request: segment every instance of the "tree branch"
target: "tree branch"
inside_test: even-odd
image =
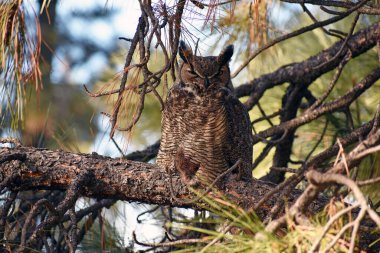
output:
[[[153,204],[200,208],[196,203],[184,203],[172,198],[170,194],[169,183],[170,178],[166,171],[153,164],[120,159],[115,159],[95,154],[78,154],[66,152],[60,150],[54,151],[29,147],[17,147],[13,148],[0,148],[0,157],[16,154],[22,154],[26,157],[24,161],[16,160],[6,161],[0,165],[0,182],[13,175],[17,175],[6,185],[7,189],[20,191],[41,189],[60,190],[67,190],[78,177],[80,173],[86,172],[92,178],[90,183],[81,188],[81,195],[89,197],[114,199],[141,202]],[[238,181],[234,176],[230,176],[226,182],[225,189],[211,193],[213,198],[219,198],[222,194],[244,209],[248,209],[255,205],[264,194],[273,189],[273,185],[257,180],[253,182]],[[180,180],[179,175],[172,175],[173,187],[178,199],[191,199],[195,197]],[[263,218],[270,209],[271,201],[268,201],[268,208],[262,208],[258,214]],[[296,190],[288,199],[293,200],[299,195]]]

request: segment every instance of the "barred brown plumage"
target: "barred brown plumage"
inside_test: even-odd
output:
[[[242,162],[239,170],[244,178],[251,179],[252,145],[252,136],[248,112],[245,107],[234,95],[228,63],[233,53],[233,46],[228,46],[217,56],[202,57],[193,55],[191,48],[181,41],[179,51],[180,56],[184,61],[180,69],[179,78],[169,92],[162,118],[162,132],[160,148],[157,158],[157,164],[170,172],[174,169],[180,172],[184,182],[192,185],[199,182],[210,183],[240,159]]]

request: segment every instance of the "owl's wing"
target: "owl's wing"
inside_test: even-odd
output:
[[[252,169],[251,169],[253,154],[253,139],[249,115],[247,110],[245,106],[241,103],[237,97],[236,97],[231,93],[225,97],[224,106],[226,112],[226,116],[228,124],[228,128],[227,143],[228,143],[225,147],[225,153],[229,155],[227,155],[228,162],[231,167],[234,164],[240,159],[242,160],[241,168],[244,176],[250,178],[252,177]]]

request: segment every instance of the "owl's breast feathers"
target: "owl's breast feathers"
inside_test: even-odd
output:
[[[176,84],[171,90],[168,97],[162,119],[162,132],[160,149],[157,158],[157,164],[169,170],[175,169],[179,171],[183,179],[187,182],[193,178],[210,183],[240,159],[243,160],[240,168],[245,178],[251,178],[252,144],[252,137],[248,112],[244,106],[232,93],[229,89],[225,88],[207,91],[204,95],[200,95],[178,84]]]

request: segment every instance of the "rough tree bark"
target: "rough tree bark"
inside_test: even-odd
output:
[[[173,189],[177,198],[171,197],[170,178],[166,171],[153,164],[122,159],[118,158],[114,159],[96,154],[79,154],[67,152],[60,150],[55,151],[30,147],[19,147],[12,148],[0,148],[0,177],[1,187],[8,186],[11,190],[19,191],[43,189],[56,190],[67,190],[82,174],[89,179],[81,188],[81,195],[96,198],[106,198],[171,206],[200,208],[196,203],[189,204],[181,201],[178,198],[185,200],[194,198],[194,194],[182,183],[176,174],[171,175]],[[272,184],[257,180],[250,182],[238,181],[231,175],[226,182],[225,189],[212,193],[214,198],[222,194],[226,196],[237,205],[247,210],[253,208],[263,196],[274,188]],[[277,195],[260,209],[259,215],[263,218],[270,210]],[[294,191],[294,193],[287,197],[290,202],[298,196],[300,192]]]

